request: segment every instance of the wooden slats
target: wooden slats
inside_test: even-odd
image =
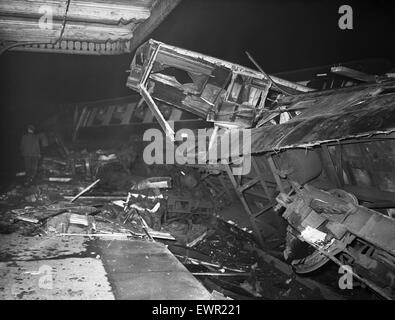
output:
[[[138,39],[133,40],[132,45],[136,46],[161,22],[180,0],[73,0],[69,2],[65,0],[0,0],[0,38],[7,46],[14,45],[9,50],[15,50],[45,52],[51,51],[61,53],[98,55],[103,54],[119,54],[132,51],[131,41],[136,33]],[[59,41],[62,29],[63,21],[67,21],[61,41]],[[150,17],[153,9],[155,17]],[[143,28],[137,28],[145,22]]]
[[[39,41],[47,43],[58,39],[62,28],[62,22],[54,20],[52,29],[42,29],[36,20],[21,18],[17,20],[9,17],[0,17],[0,38],[4,41]],[[83,22],[68,22],[64,30],[63,39],[67,39],[83,41],[91,39],[103,43],[110,40],[130,40],[132,36],[130,29],[124,26],[119,27],[101,24],[91,24]]]
[[[150,14],[150,8],[152,0],[142,3],[138,6],[132,1],[125,1],[121,2],[117,1],[91,1],[71,0],[67,16],[69,21],[99,22],[105,24],[111,24],[116,25],[121,21],[143,21],[149,18]],[[65,12],[67,1],[63,0],[37,0],[33,1],[21,0],[0,0],[0,14],[15,17],[28,17],[38,22],[38,19],[43,16],[44,9],[48,9],[52,12],[54,20],[63,20]]]

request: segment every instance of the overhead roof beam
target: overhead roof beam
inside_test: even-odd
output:
[[[151,10],[151,14],[150,18],[146,20],[137,27],[134,31],[133,37],[131,40],[129,50],[131,52],[135,51],[140,44],[148,38],[148,37],[159,25],[167,16],[182,0],[157,0]]]
[[[124,24],[131,22],[140,22],[148,19],[150,15],[150,11],[149,7],[144,6],[144,2],[134,4],[123,1],[115,1],[99,2],[95,0],[72,0],[67,16],[69,21],[96,22],[100,23],[117,25],[121,22]],[[51,9],[53,18],[62,20],[65,14],[66,4],[65,0],[36,0],[32,1],[22,0],[0,0],[0,14],[4,16],[11,16],[16,19],[17,17],[34,19],[35,22],[43,16],[44,10]]]

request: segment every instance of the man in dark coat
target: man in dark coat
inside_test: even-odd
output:
[[[38,164],[40,157],[40,147],[39,138],[34,132],[35,128],[30,124],[27,129],[27,133],[22,137],[21,146],[21,152],[24,159],[27,182],[31,183],[37,174]]]

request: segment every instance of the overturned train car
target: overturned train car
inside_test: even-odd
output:
[[[366,83],[355,83],[349,87],[319,91],[247,68],[222,60],[150,40],[138,49],[133,59],[126,86],[139,92],[167,135],[174,140],[174,131],[157,106],[164,104],[193,114],[212,123],[215,128],[207,142],[208,152],[197,152],[198,161],[188,163],[206,168],[208,172],[227,176],[250,218],[258,241],[265,246],[264,235],[259,227],[259,217],[268,210],[275,209],[288,223],[284,255],[297,273],[309,273],[332,261],[343,267],[348,266],[354,277],[384,297],[395,298],[395,99],[395,80],[389,76],[375,77]],[[255,194],[265,199],[266,204],[255,213],[246,196],[254,187],[258,188]],[[247,158],[252,161],[251,171],[235,175],[231,167],[243,165]],[[229,154],[215,152],[216,165],[206,160],[213,158],[211,150],[220,150],[222,141],[230,141]],[[251,138],[247,141],[230,138],[247,130]]]

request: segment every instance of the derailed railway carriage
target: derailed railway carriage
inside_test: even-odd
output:
[[[395,80],[390,76],[370,77],[366,83],[357,81],[350,87],[319,91],[247,68],[225,61],[150,40],[138,49],[131,65],[131,71],[127,81],[128,87],[141,93],[142,97],[168,136],[172,137],[174,133],[156,104],[166,105],[190,112],[205,120],[212,122],[215,128],[210,139],[207,143],[210,148],[220,148],[221,141],[233,141],[220,138],[245,130],[250,130],[251,136],[250,146],[243,145],[242,141],[234,142],[240,145],[231,147],[226,159],[218,159],[218,166],[206,166],[207,171],[220,172],[228,176],[250,219],[257,239],[264,246],[263,236],[259,224],[259,218],[265,211],[275,209],[288,222],[284,255],[297,273],[308,273],[318,269],[330,260],[341,266],[349,266],[348,271],[358,280],[385,298],[395,298],[395,162]],[[240,150],[251,150],[252,160],[252,171],[245,175],[235,176],[230,169],[237,164],[229,161],[240,155]],[[245,194],[256,186],[260,188],[257,195],[265,199],[266,205],[257,213],[253,212]]]

